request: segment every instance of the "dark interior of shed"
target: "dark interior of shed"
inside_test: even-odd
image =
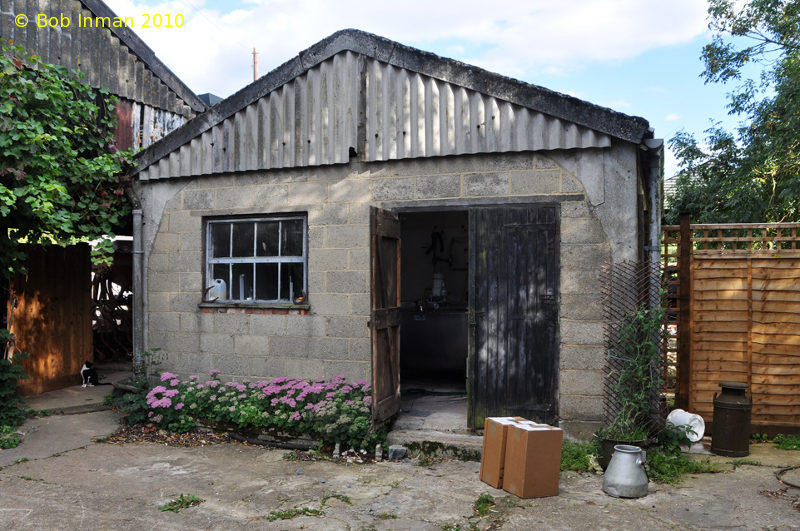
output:
[[[468,215],[466,211],[404,213],[400,215],[402,248],[401,281],[401,335],[400,348],[401,388],[404,393],[415,391],[438,392],[464,392],[466,388],[468,283],[468,270],[469,260]]]

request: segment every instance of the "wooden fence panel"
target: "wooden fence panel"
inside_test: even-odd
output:
[[[682,215],[680,226],[663,226],[663,270],[672,287],[668,299],[672,317],[669,330],[677,348],[668,355],[675,361],[675,405],[701,414],[708,424],[713,420],[713,396],[720,391],[718,382],[728,380],[748,383],[753,397],[752,431],[800,431],[800,223],[750,224],[690,224],[688,215]],[[669,384],[664,391],[669,396]]]
[[[84,361],[92,359],[92,339],[90,273],[90,249],[87,243],[68,247],[28,245],[23,247],[28,256],[25,265],[28,274],[16,276],[12,281],[11,287],[18,299],[18,305],[14,310],[11,331],[17,335],[17,349],[28,351],[30,355],[23,363],[26,372],[31,378],[20,382],[20,389],[23,394],[29,395],[80,383],[79,372]]]
[[[753,401],[752,425],[755,432],[766,427],[800,427],[800,257],[773,253],[767,258],[751,253],[737,253],[733,256],[721,256],[706,252],[693,255],[691,262],[692,288],[692,322],[689,408],[710,423],[713,419],[713,396],[719,389],[718,382],[727,380],[748,383]]]

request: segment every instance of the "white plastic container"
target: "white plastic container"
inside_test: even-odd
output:
[[[700,441],[704,435],[705,425],[703,418],[699,415],[691,413],[681,409],[675,409],[668,414],[667,419],[668,422],[676,426],[688,426],[694,431],[687,431],[686,435],[690,442],[694,443]]]

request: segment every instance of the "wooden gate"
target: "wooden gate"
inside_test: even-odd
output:
[[[685,224],[683,232],[677,227],[664,227],[673,233],[672,238],[683,242],[679,259],[678,289],[680,302],[678,325],[678,376],[676,390],[676,405],[702,415],[707,423],[713,421],[713,397],[721,381],[743,382],[749,384],[753,399],[752,428],[754,432],[795,431],[800,424],[800,224],[691,225]]]
[[[11,288],[18,300],[17,307],[13,309],[13,320],[10,331],[17,335],[17,349],[28,351],[30,356],[21,363],[30,379],[20,381],[20,392],[26,395],[36,394],[77,384],[80,380],[79,372],[84,362],[92,359],[92,337],[90,277],[91,265],[89,244],[79,244],[66,247],[51,245],[24,245],[26,274],[18,274],[11,280]]]
[[[373,399],[373,421],[379,423],[388,419],[398,411],[400,403],[399,348],[400,302],[400,225],[397,216],[387,211],[372,206],[370,210],[371,242],[371,316]]]
[[[557,381],[558,367],[557,346],[558,318],[557,297],[558,275],[558,217],[555,205],[518,207],[478,208],[470,210],[470,329],[468,371],[469,392],[468,423],[473,428],[483,428],[485,416],[518,415],[544,422],[554,422],[557,409]]]

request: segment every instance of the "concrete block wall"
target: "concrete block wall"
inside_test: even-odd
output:
[[[357,162],[325,167],[215,175],[181,181],[170,180],[149,182],[145,191],[145,218],[151,221],[146,239],[148,296],[147,349],[162,348],[168,360],[158,368],[186,375],[219,368],[225,378],[250,379],[284,376],[328,378],[341,373],[352,379],[371,379],[371,350],[369,334],[369,206],[431,205],[480,202],[558,201],[561,205],[560,264],[561,269],[559,415],[566,427],[570,423],[578,430],[592,428],[602,417],[602,371],[604,356],[598,270],[614,253],[603,225],[614,226],[617,241],[625,231],[628,241],[636,241],[636,225],[626,223],[631,214],[635,220],[636,187],[625,180],[632,169],[612,166],[603,150],[591,150],[600,161],[585,160],[568,171],[558,160],[569,155],[528,153],[446,157],[366,164]],[[304,211],[308,216],[308,293],[309,310],[226,308],[199,308],[203,286],[203,216],[283,213]],[[604,207],[592,204],[587,189],[611,186],[623,196],[614,200],[631,210],[603,211],[604,221],[596,214]]]

